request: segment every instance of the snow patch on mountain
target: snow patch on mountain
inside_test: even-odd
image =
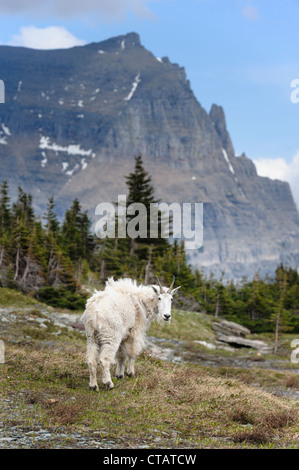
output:
[[[51,150],[57,153],[60,152],[64,152],[70,155],[90,156],[94,158],[95,154],[92,149],[87,150],[81,149],[80,145],[71,144],[67,146],[62,146],[55,143],[50,143],[50,138],[48,137],[42,136],[41,135],[40,140],[39,148],[43,150],[48,149],[46,150]]]
[[[84,158],[80,160],[82,161],[81,162],[82,170],[85,170],[88,165],[88,163],[87,163],[85,158]]]
[[[138,85],[141,81],[140,77],[140,73],[138,73],[138,74],[135,78],[135,80],[132,85],[132,88],[129,94],[126,98],[123,99],[126,101],[130,101],[133,96],[138,86]]]
[[[69,163],[68,162],[62,162],[62,172],[66,171],[67,167],[68,169]]]
[[[238,187],[238,189],[243,199],[247,198],[246,197],[240,185],[240,183],[237,176],[236,175],[233,167],[230,161],[226,151],[225,149],[222,149],[223,154],[226,161],[228,165],[230,172],[233,174],[235,182],[237,183]]]
[[[0,144],[3,145],[8,145],[7,138],[11,136],[11,134],[10,130],[6,125],[2,123],[1,125],[0,132]]]
[[[43,160],[41,162],[41,166],[43,169],[46,165],[48,161],[47,158],[46,153],[44,151],[42,152]]]
[[[6,125],[2,123],[1,125],[4,132],[7,136],[11,136],[11,133],[9,129]]]
[[[73,175],[79,168],[79,164],[76,164],[73,168],[73,169],[66,172],[66,175],[70,176],[74,176]]]
[[[229,169],[232,174],[235,174],[235,172],[229,160],[227,153],[225,149],[222,149],[223,154],[226,161],[228,165]]]

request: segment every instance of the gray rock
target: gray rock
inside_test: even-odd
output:
[[[221,345],[228,344],[234,347],[245,347],[257,349],[263,353],[271,352],[273,348],[262,341],[258,340],[251,340],[244,337],[249,334],[250,334],[250,330],[243,326],[239,324],[225,320],[222,320],[219,322],[214,321],[212,327],[216,333],[217,339],[217,343]]]
[[[147,339],[146,342],[146,349],[149,354],[156,358],[161,360],[170,361],[174,359],[174,350],[169,348],[162,348],[151,342]]]
[[[251,333],[249,329],[237,323],[225,320],[221,320],[220,322],[213,322],[213,328],[217,333],[221,333],[221,334],[238,336],[243,338],[247,335]]]
[[[231,345],[239,347],[245,347],[252,348],[260,350],[267,349],[268,345],[262,341],[258,340],[251,340],[247,339],[237,336],[228,336],[220,333],[217,335],[218,341],[230,344]]]

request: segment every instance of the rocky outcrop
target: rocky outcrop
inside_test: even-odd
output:
[[[137,34],[131,33],[101,42],[65,50],[41,51],[0,45],[1,77],[6,83],[6,104],[1,106],[0,139],[1,179],[8,179],[14,197],[18,185],[31,192],[37,209],[43,210],[49,197],[54,193],[58,210],[61,216],[74,198],[78,198],[93,218],[96,205],[103,201],[108,202],[117,200],[117,195],[127,193],[124,176],[132,171],[135,156],[142,153],[146,168],[152,176],[157,198],[169,202],[204,202],[204,246],[199,250],[192,250],[188,255],[191,263],[217,275],[224,270],[229,278],[240,279],[244,274],[251,276],[259,269],[261,274],[272,273],[280,262],[296,267],[299,263],[299,217],[288,183],[258,177],[253,162],[243,154],[237,158],[226,124],[224,109],[214,104],[209,113],[204,110],[193,93],[184,68],[170,62],[168,58],[158,59],[143,47]]]
[[[242,347],[249,348],[253,348],[258,350],[262,353],[267,353],[272,352],[273,348],[262,341],[258,340],[253,340],[245,338],[245,336],[250,334],[250,330],[243,326],[239,324],[225,320],[221,320],[220,322],[213,322],[213,328],[216,333],[217,338],[217,342],[221,344],[228,344],[231,346],[239,348]]]
[[[249,329],[237,323],[225,320],[221,320],[220,322],[213,322],[213,328],[216,332],[218,334],[227,335],[231,335],[244,338],[251,333]]]

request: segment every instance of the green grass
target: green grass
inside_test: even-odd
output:
[[[30,296],[22,294],[21,292],[12,289],[6,288],[0,288],[0,307],[11,307],[22,308],[29,307],[33,305],[40,305],[41,303],[37,301],[37,300]]]
[[[33,428],[39,426],[52,430],[63,426],[72,431],[77,430],[99,431],[105,434],[105,438],[122,442],[124,447],[132,447],[146,441],[149,447],[154,447],[157,436],[162,440],[158,443],[173,448],[192,443],[192,447],[255,447],[275,445],[285,447],[291,447],[296,444],[292,437],[299,431],[296,415],[299,406],[287,400],[283,400],[249,386],[234,378],[212,376],[209,372],[195,366],[175,365],[154,359],[145,354],[140,357],[137,363],[137,373],[135,378],[117,381],[115,388],[111,391],[90,392],[88,388],[88,373],[85,361],[85,348],[77,346],[63,354],[43,348],[8,346],[6,364],[1,367],[1,397],[13,399],[13,410],[1,409],[0,420],[7,424],[12,423]]]
[[[279,371],[259,368],[259,362],[254,363],[254,367],[247,369],[228,367],[209,368],[194,364],[177,364],[160,361],[144,353],[136,360],[136,378],[114,379],[115,388],[111,391],[90,392],[88,385],[89,375],[85,357],[86,347],[85,337],[78,332],[55,326],[50,319],[46,324],[47,328],[42,328],[35,319],[51,315],[51,311],[39,306],[35,300],[8,289],[0,289],[0,305],[16,307],[16,321],[11,326],[15,338],[25,339],[18,344],[12,343],[4,337],[6,363],[0,365],[0,420],[5,428],[13,425],[19,428],[33,431],[43,428],[53,432],[63,429],[66,434],[76,431],[93,436],[96,431],[98,436],[115,442],[125,448],[144,446],[151,448],[292,448],[298,447],[299,424],[298,419],[298,401],[278,397],[266,391],[274,388],[299,390],[299,375],[290,371]],[[149,334],[169,340],[183,341],[190,345],[195,340],[214,341],[215,337],[211,328],[213,318],[192,312],[174,311],[171,325],[152,324]],[[47,443],[36,443],[36,446],[55,447],[55,439]],[[26,316],[21,308],[25,308],[32,321],[25,321]],[[66,446],[70,443],[66,437]]]
[[[214,332],[211,330],[213,318],[203,313],[182,311],[178,310],[173,310],[170,324],[166,323],[160,324],[156,322],[153,322],[148,332],[148,336],[156,336],[161,338],[182,341],[188,341],[203,340],[208,342],[214,340]]]

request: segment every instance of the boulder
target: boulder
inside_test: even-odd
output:
[[[245,338],[246,336],[247,335],[251,333],[249,329],[237,323],[225,320],[221,320],[220,322],[213,322],[213,328],[216,332],[218,334],[228,335],[228,336],[232,335],[237,337],[241,337]]]
[[[218,341],[230,344],[231,346],[240,347],[245,347],[252,348],[260,350],[267,349],[268,345],[264,342],[259,340],[251,340],[236,336],[229,336],[221,334],[218,334],[217,337]]]
[[[262,341],[258,340],[253,340],[245,338],[249,333],[250,335],[250,330],[243,326],[239,324],[225,320],[221,320],[220,322],[213,322],[213,328],[216,333],[217,338],[217,342],[221,344],[227,344],[233,347],[238,348],[244,347],[256,349],[263,353],[271,352],[273,348]]]

